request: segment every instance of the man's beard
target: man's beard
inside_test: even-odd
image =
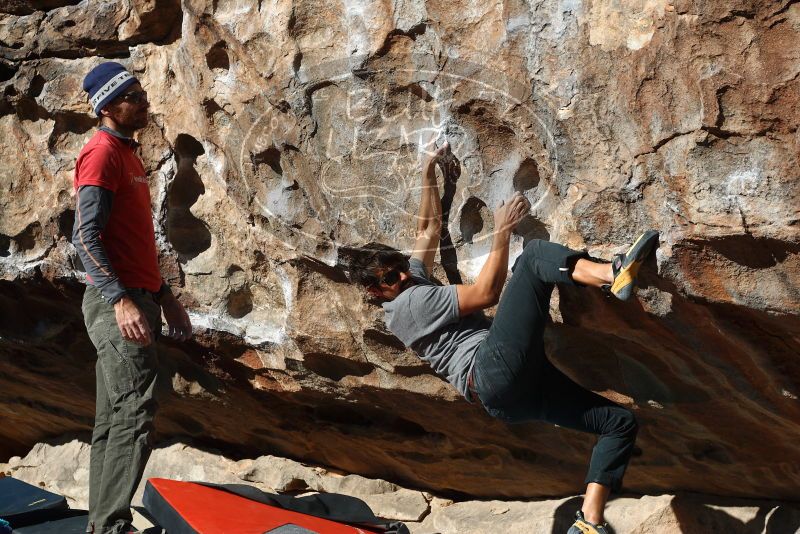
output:
[[[132,120],[132,125],[131,130],[139,130],[144,128],[148,125],[149,117],[146,115],[142,117],[140,116],[135,117],[133,121]]]

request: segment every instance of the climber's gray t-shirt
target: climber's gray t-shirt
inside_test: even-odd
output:
[[[404,290],[393,300],[383,304],[386,325],[391,332],[429,364],[436,373],[445,378],[467,399],[467,378],[472,367],[478,346],[488,333],[490,322],[480,310],[465,317],[459,317],[457,294],[455,285],[444,286],[433,284],[421,260],[412,257],[409,271],[416,284]]]

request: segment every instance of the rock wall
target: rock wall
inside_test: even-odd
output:
[[[408,250],[419,197],[419,158],[428,137],[445,134],[453,146],[458,165],[441,183],[447,225],[435,274],[449,284],[474,280],[491,245],[493,207],[517,189],[534,205],[511,246],[515,257],[530,238],[551,239],[608,259],[647,227],[661,231],[661,245],[633,302],[612,301],[591,290],[561,288],[552,303],[553,326],[546,337],[551,358],[580,383],[634,409],[641,424],[639,447],[625,481],[636,492],[688,490],[721,495],[796,499],[800,476],[800,242],[799,142],[800,5],[793,1],[548,0],[503,2],[163,0],[14,2],[0,6],[0,408],[0,458],[23,453],[45,437],[90,429],[93,414],[94,356],[79,313],[83,273],[69,240],[74,214],[74,159],[97,123],[79,86],[86,71],[104,59],[120,60],[139,77],[151,100],[151,124],[138,136],[150,180],[163,271],[189,310],[198,333],[191,344],[161,343],[167,392],[158,426],[161,437],[183,437],[221,448],[234,456],[276,454],[449,495],[516,497],[567,495],[579,491],[592,441],[578,433],[538,423],[507,427],[468,404],[386,331],[380,310],[347,280],[344,268],[356,246],[378,241]]]

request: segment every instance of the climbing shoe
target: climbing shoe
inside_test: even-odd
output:
[[[616,254],[612,261],[613,283],[601,286],[605,292],[614,296],[623,301],[627,300],[632,296],[638,272],[642,264],[658,242],[658,231],[649,230],[641,234],[625,254]]]
[[[581,510],[576,513],[576,518],[574,522],[567,532],[567,534],[610,534],[609,528],[607,523],[599,524],[594,524],[586,521]]]

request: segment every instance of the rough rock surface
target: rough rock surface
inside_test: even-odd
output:
[[[568,529],[581,502],[581,497],[530,501],[484,501],[443,499],[424,492],[406,489],[386,481],[336,473],[323,468],[307,466],[287,459],[271,456],[236,461],[182,444],[177,443],[154,451],[144,476],[229,484],[249,484],[271,493],[304,494],[310,492],[338,493],[357,497],[367,503],[377,516],[406,522],[413,534],[496,534],[503,531],[512,534],[563,534]],[[800,508],[796,503],[711,497],[704,495],[684,493],[675,495],[639,496],[627,494],[611,500],[606,517],[618,534],[660,534],[733,532],[747,534],[800,534]],[[0,472],[33,484],[40,484],[67,497],[71,508],[86,508],[88,500],[89,445],[77,440],[62,440],[58,445],[39,443],[23,458],[15,457],[6,464],[0,464]],[[140,507],[144,481],[134,497],[133,506]]]
[[[578,433],[537,423],[508,427],[469,405],[386,332],[380,313],[344,275],[351,248],[374,240],[408,249],[417,206],[420,141],[443,130],[454,147],[460,171],[441,184],[448,221],[436,275],[449,283],[474,279],[491,242],[491,209],[514,190],[524,191],[535,206],[513,243],[513,255],[531,238],[549,238],[609,259],[645,228],[657,228],[663,241],[635,300],[625,303],[605,299],[595,291],[564,288],[554,299],[548,345],[552,359],[580,383],[634,409],[641,424],[639,448],[625,483],[634,492],[694,491],[718,495],[796,499],[800,480],[800,327],[799,143],[800,4],[792,0],[695,0],[430,2],[137,0],[96,3],[52,0],[4,3],[0,12],[0,458],[23,453],[43,438],[91,428],[94,356],[80,316],[81,269],[68,238],[74,215],[72,175],[76,155],[97,124],[79,86],[86,71],[105,58],[116,58],[136,73],[151,97],[152,124],[139,135],[149,175],[165,276],[176,286],[198,329],[194,343],[161,343],[168,394],[157,426],[161,437],[199,440],[238,457],[275,454],[451,496],[528,498],[579,492],[591,442]]]

